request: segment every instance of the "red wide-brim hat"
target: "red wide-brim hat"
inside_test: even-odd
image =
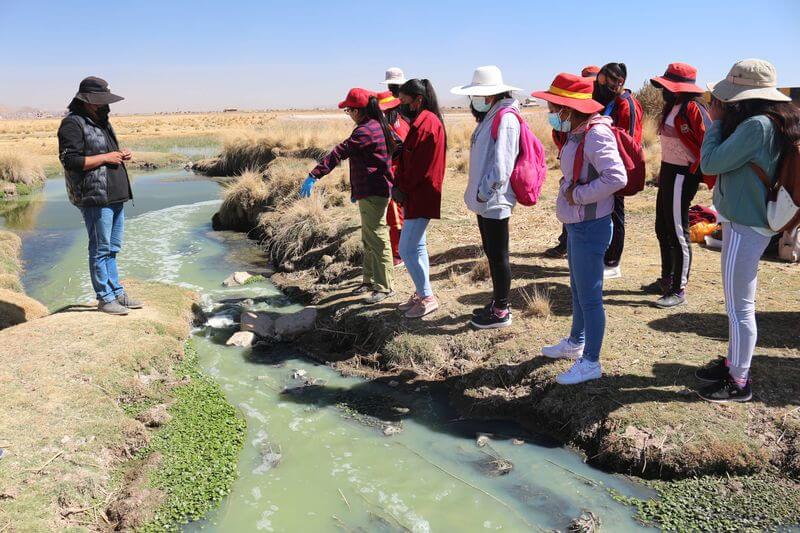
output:
[[[353,88],[348,93],[345,99],[338,104],[339,109],[350,108],[365,108],[367,105],[371,96],[376,96],[374,92],[361,88]]]
[[[393,109],[401,105],[401,101],[396,97],[394,97],[391,91],[385,91],[377,94],[378,103],[381,111],[385,111]]]
[[[651,84],[659,88],[663,87],[673,93],[683,93],[702,94],[707,92],[696,84],[697,71],[695,67],[684,63],[673,63],[668,66],[665,75],[651,78]]]
[[[592,114],[598,112],[604,108],[602,104],[592,99],[593,85],[593,80],[572,74],[566,73],[560,73],[555,78],[547,91],[534,91],[531,95],[554,104],[571,108],[585,114]]]

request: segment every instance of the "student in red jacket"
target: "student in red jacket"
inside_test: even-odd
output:
[[[400,237],[400,254],[415,285],[415,292],[406,303],[400,305],[399,310],[404,311],[407,318],[420,318],[438,309],[439,305],[431,289],[429,273],[429,260],[426,243],[426,230],[430,220],[440,218],[442,185],[445,172],[446,144],[446,132],[434,89],[427,79],[411,79],[400,87],[400,101],[413,120],[404,143],[392,190],[392,196],[403,207],[405,219],[403,230]]]
[[[624,87],[627,76],[627,69],[625,63],[608,63],[601,68],[594,83],[593,99],[606,106],[601,114],[612,117],[614,126],[624,129],[639,143],[642,139],[642,124],[643,112],[640,104],[628,89]],[[625,209],[623,196],[615,196],[615,208],[612,218],[614,227],[612,240],[606,253],[604,279],[612,279],[621,277],[620,261],[623,252],[625,235]]]
[[[665,104],[663,110],[659,129],[662,155],[656,209],[656,231],[661,253],[661,279],[645,289],[660,292],[661,296],[655,303],[656,307],[667,308],[685,304],[685,291],[691,267],[692,253],[690,244],[688,210],[703,177],[700,171],[700,152],[706,129],[710,124],[709,115],[701,99],[704,90],[696,85],[696,69],[690,65],[682,63],[671,63],[664,75],[650,79],[652,85],[661,89]],[[707,179],[710,188],[714,181]]]
[[[399,114],[398,109],[401,104],[400,100],[389,91],[385,91],[377,94],[380,109],[384,112],[388,124],[394,135],[397,146],[392,157],[392,174],[396,174],[401,153],[400,149],[410,129],[409,123]],[[404,220],[402,208],[394,200],[390,199],[387,211],[387,223],[389,227],[394,266],[399,267],[404,265],[399,253],[399,242]]]

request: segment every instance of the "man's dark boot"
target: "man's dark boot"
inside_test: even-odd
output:
[[[126,315],[130,312],[128,308],[120,304],[118,300],[115,299],[108,302],[98,302],[98,310],[104,313],[114,315]]]
[[[123,306],[129,309],[139,309],[143,308],[143,303],[135,300],[131,298],[125,293],[117,297],[117,302]]]

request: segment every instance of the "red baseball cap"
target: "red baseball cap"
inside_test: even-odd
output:
[[[584,67],[581,72],[581,77],[596,78],[600,71],[600,67],[595,65],[590,65]]]
[[[401,103],[399,98],[393,96],[392,91],[385,91],[377,94],[378,104],[379,102],[379,107],[382,111],[386,111],[398,107]]]
[[[341,109],[348,108],[364,108],[368,105],[369,98],[377,95],[373,92],[362,88],[351,88],[344,101],[340,102],[337,106]]]
[[[689,93],[702,94],[707,92],[696,84],[697,71],[695,67],[684,63],[671,63],[668,67],[664,75],[652,78],[650,80],[653,86],[661,88],[662,87],[674,93]]]
[[[598,112],[604,108],[602,104],[592,99],[593,87],[593,80],[588,78],[567,73],[560,73],[555,78],[547,91],[536,91],[530,94],[533,96],[555,104],[572,108],[582,113],[589,114]]]

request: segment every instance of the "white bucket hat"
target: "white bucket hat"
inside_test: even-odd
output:
[[[397,67],[392,67],[387,69],[385,73],[385,80],[380,84],[387,85],[402,85],[407,81],[402,70]]]
[[[729,72],[726,78],[714,84],[709,83],[708,87],[714,97],[724,102],[733,102],[751,99],[760,99],[772,101],[785,102],[791,101],[790,97],[780,92],[777,88],[777,76],[775,67],[768,61],[757,59],[747,59],[735,63]]]
[[[515,87],[504,84],[501,71],[496,65],[478,67],[474,72],[472,82],[467,85],[455,87],[451,89],[451,94],[474,96],[490,96],[511,91],[520,91],[520,88]]]

